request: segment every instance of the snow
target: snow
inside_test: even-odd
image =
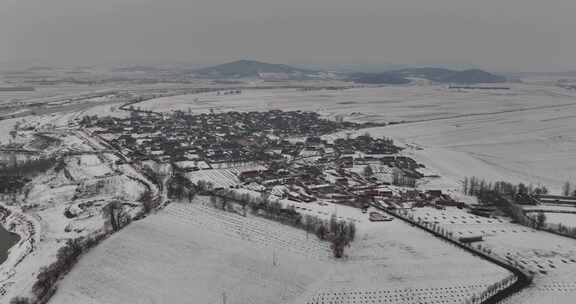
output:
[[[576,283],[573,281],[567,281],[559,283],[550,281],[545,279],[536,279],[532,287],[531,287],[500,302],[503,304],[536,304],[547,303],[562,304],[564,303],[569,304],[573,303],[576,296]]]
[[[554,204],[542,204],[538,205],[528,205],[522,206],[523,209],[527,211],[539,211],[541,210],[545,212],[576,213],[576,207],[570,205]]]
[[[485,248],[490,248],[493,253],[501,257],[509,257],[519,262],[520,267],[533,271],[536,275],[534,282],[527,290],[520,293],[514,298],[519,299],[505,303],[549,303],[550,297],[549,292],[554,291],[552,298],[558,301],[552,303],[573,303],[573,298],[576,294],[576,240],[536,230],[512,223],[507,218],[488,218],[469,214],[464,210],[450,207],[443,210],[427,207],[411,209],[415,217],[420,218],[424,221],[436,222],[444,229],[453,233],[455,237],[478,235],[483,235],[485,240],[478,244]],[[528,298],[531,302],[526,302]]]
[[[566,227],[576,228],[576,207],[570,205],[552,204],[542,204],[536,205],[522,206],[524,210],[529,211],[541,211],[545,212],[546,224],[556,225],[561,224]],[[535,215],[529,212],[528,215]]]
[[[304,232],[275,223],[255,218],[246,218],[212,209],[208,207],[174,203],[155,215],[134,223],[102,244],[87,255],[62,283],[51,303],[123,303],[149,301],[156,303],[181,303],[193,300],[198,303],[216,303],[221,301],[222,293],[226,292],[228,303],[278,303],[279,298],[290,299],[302,292],[302,288],[315,280],[317,274],[325,271],[327,264],[321,258],[330,256],[329,246],[313,239],[307,240]],[[278,266],[272,265],[275,253],[278,259]]]
[[[266,168],[262,165],[247,163],[240,166],[226,168],[220,169],[214,169],[200,170],[186,173],[186,177],[195,183],[202,180],[207,182],[211,182],[215,187],[219,187],[228,188],[240,184],[238,177],[240,173],[245,171],[260,170],[265,170]]]
[[[309,303],[322,303],[322,301],[337,300],[335,296],[338,292],[358,293],[371,303],[432,303],[461,302],[475,293],[479,293],[488,285],[507,276],[508,272],[485,261],[473,257],[469,254],[443,242],[416,228],[410,226],[399,220],[384,223],[366,223],[360,231],[360,238],[351,247],[348,260],[337,267],[317,288],[316,295],[317,301]],[[335,303],[354,303],[354,296],[343,301],[341,300]]]
[[[99,177],[103,177],[112,174],[112,170],[105,164],[101,162],[97,155],[93,154],[87,154],[71,157],[68,163],[67,170],[70,175],[75,181],[79,181],[85,179],[89,179]]]
[[[172,203],[163,210],[140,221],[135,222],[88,253],[62,282],[51,303],[61,304],[72,303],[110,304],[147,302],[160,303],[184,303],[194,299],[193,303],[221,303],[224,292],[228,303],[322,303],[317,299],[335,297],[336,292],[353,292],[367,296],[370,292],[393,295],[391,299],[384,300],[373,297],[368,303],[407,303],[393,297],[408,294],[410,289],[423,288],[420,297],[430,303],[445,301],[458,301],[482,290],[488,285],[508,276],[508,272],[458,249],[400,221],[381,223],[369,223],[363,213],[356,209],[357,216],[364,216],[364,224],[346,259],[340,261],[332,259],[328,244],[301,230],[253,216],[244,217],[209,207],[207,198],[199,197],[191,203]],[[350,298],[336,303],[355,303]]]
[[[67,150],[75,151],[79,154],[62,157],[64,164],[59,170],[51,169],[34,177],[21,194],[15,197],[15,201],[1,202],[2,206],[11,206],[12,214],[3,225],[19,234],[22,239],[10,251],[7,261],[0,265],[0,301],[3,302],[15,296],[29,296],[35,279],[41,268],[49,265],[55,261],[58,249],[64,245],[68,239],[106,233],[105,220],[102,214],[102,208],[112,201],[120,201],[127,214],[133,216],[143,208],[138,201],[147,188],[138,179],[143,180],[139,173],[124,167],[114,168],[115,156],[105,153],[98,153],[92,149],[95,144],[82,137],[69,133],[61,134],[57,132],[50,135],[62,138],[62,144],[54,149],[57,154]],[[66,217],[65,212],[69,211],[75,217]]]
[[[549,224],[561,224],[566,227],[576,228],[576,214],[572,213],[553,213],[547,212],[546,214],[545,212],[546,219],[546,223]]]
[[[189,169],[193,168],[204,169],[208,169],[211,167],[204,161],[200,161],[194,160],[196,161],[180,161],[175,163],[177,166],[183,169]]]

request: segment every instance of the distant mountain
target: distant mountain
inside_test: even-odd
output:
[[[389,72],[392,73],[398,74],[404,77],[413,77],[424,78],[435,82],[446,83],[473,84],[474,83],[497,83],[506,81],[505,77],[497,75],[478,69],[473,69],[458,71],[441,68],[412,68]]]
[[[392,73],[400,75],[404,77],[412,77],[423,78],[435,81],[440,81],[442,78],[455,72],[455,71],[449,69],[441,68],[432,68],[426,67],[428,68],[409,68],[391,71],[388,73]]]
[[[493,74],[477,69],[472,69],[459,71],[442,68],[428,67],[430,68],[409,68],[381,73],[354,73],[348,74],[348,79],[357,83],[372,84],[405,84],[411,82],[409,78],[420,78],[427,79],[434,82],[441,83],[467,84],[484,83],[497,83],[506,81],[505,77]]]
[[[506,77],[501,76],[490,73],[485,71],[476,69],[468,70],[458,71],[448,75],[442,79],[443,82],[450,83],[461,83],[465,84],[482,83],[497,83],[506,82]]]
[[[297,68],[281,64],[273,64],[249,60],[239,60],[215,66],[199,69],[192,72],[194,76],[201,78],[219,79],[226,78],[249,78],[282,79],[297,79],[306,78],[319,72]]]
[[[129,66],[117,67],[112,69],[113,72],[157,72],[162,70],[161,68],[154,66],[143,66],[138,65],[134,66]]]
[[[397,73],[390,73],[387,72],[383,73],[354,73],[349,75],[349,80],[353,81],[357,83],[368,84],[406,84],[410,83],[410,80]]]

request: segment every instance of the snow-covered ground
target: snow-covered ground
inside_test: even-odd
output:
[[[240,180],[238,178],[239,174],[244,171],[259,170],[263,170],[267,168],[257,164],[246,164],[241,166],[222,169],[214,169],[202,170],[194,171],[186,173],[186,177],[195,183],[202,180],[206,182],[212,183],[215,187],[219,187],[228,188],[240,184]]]
[[[63,96],[68,96],[73,97],[79,94],[96,93],[101,91],[108,90],[109,85],[90,85],[68,84],[64,84],[60,85],[55,85],[37,86],[35,91],[6,91],[0,92],[0,104],[4,104],[12,106],[17,103],[30,104],[41,102],[52,99],[59,99]]]
[[[576,228],[576,214],[574,213],[555,213],[547,212],[546,214],[545,212],[546,219],[546,223],[554,225],[555,224],[561,224],[566,227]]]
[[[535,211],[554,212],[563,213],[561,212],[570,213],[576,213],[576,207],[570,205],[562,204],[550,204],[546,203],[548,204],[530,205],[526,205],[521,207],[528,212],[531,211]]]
[[[58,154],[64,151],[84,151],[79,154],[62,157],[60,164],[36,176],[32,180],[14,200],[7,196],[5,201],[0,202],[2,206],[7,206],[12,212],[3,225],[20,235],[21,241],[10,249],[8,259],[0,265],[0,302],[4,303],[16,296],[29,296],[36,278],[42,267],[48,266],[56,260],[58,250],[65,245],[67,240],[81,237],[105,234],[108,230],[102,208],[113,201],[119,201],[128,216],[132,217],[142,211],[142,204],[138,201],[147,188],[141,182],[127,176],[143,177],[136,173],[114,166],[113,155],[98,154],[85,139],[70,133],[55,132],[49,135],[58,139],[58,145],[45,155]]]
[[[328,243],[322,242],[301,230],[250,215],[246,217],[212,208],[205,197],[198,197],[191,204],[175,202],[156,214],[132,224],[87,254],[63,281],[51,303],[168,303],[221,303],[226,296],[226,303],[309,303],[360,303],[354,301],[364,298],[369,303],[412,303],[416,297],[427,303],[456,303],[484,289],[488,285],[508,276],[508,272],[429,235],[400,221],[373,223],[368,221],[366,215],[355,209],[357,216],[363,218],[357,237],[345,260],[332,259]],[[344,291],[348,297],[340,296]]]
[[[330,117],[341,115],[348,119],[363,121],[394,121],[427,119],[472,113],[517,110],[522,108],[571,103],[574,97],[562,88],[514,85],[514,89],[509,91],[474,90],[461,92],[448,89],[444,86],[426,86],[422,87],[412,86],[401,87],[395,86],[376,88],[358,88],[334,91],[330,90],[304,91],[296,89],[250,90],[246,89],[239,95],[219,95],[214,92],[201,94],[167,97],[146,101],[137,105],[143,108],[159,111],[188,110],[195,112],[206,112],[210,110],[264,111],[274,109],[318,111]]]
[[[505,303],[529,303],[524,301],[530,299],[531,303],[558,303],[567,304],[572,303],[576,293],[576,246],[576,240],[532,229],[516,224],[511,223],[507,218],[489,218],[472,215],[463,210],[455,208],[448,208],[444,210],[439,210],[434,208],[426,207],[413,209],[412,212],[416,218],[426,221],[438,223],[442,228],[453,233],[455,237],[483,235],[484,241],[478,243],[485,248],[490,248],[493,253],[505,258],[517,261],[521,267],[530,270],[536,274],[535,280],[531,287],[519,294],[514,301],[510,300]],[[548,302],[553,298],[558,302]]]
[[[576,207],[570,205],[552,204],[542,204],[538,205],[533,205],[523,206],[523,209],[527,211],[541,211],[545,213],[546,221],[544,221],[548,224],[555,225],[561,224],[566,227],[576,228]],[[533,214],[532,212],[527,214]]]

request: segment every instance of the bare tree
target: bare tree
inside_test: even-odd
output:
[[[544,212],[539,212],[537,215],[536,219],[537,227],[539,228],[543,228],[545,226],[546,222],[546,217]]]
[[[562,188],[562,192],[564,196],[569,196],[571,193],[571,185],[569,181],[566,181],[563,186]]]
[[[15,297],[10,300],[10,304],[27,304],[31,303],[29,299],[24,297]]]
[[[129,217],[125,212],[122,205],[120,201],[114,201],[106,205],[103,209],[103,215],[106,220],[106,225],[111,227],[114,232],[119,230],[128,223]]]
[[[369,165],[367,165],[364,169],[363,173],[365,177],[369,177],[373,176],[374,173],[372,167]]]

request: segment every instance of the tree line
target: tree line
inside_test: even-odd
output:
[[[248,193],[242,193],[228,189],[219,189],[215,190],[212,183],[201,180],[196,183],[193,183],[181,174],[175,174],[168,184],[168,191],[169,197],[182,200],[187,198],[190,203],[196,194],[205,195],[209,195],[211,204],[216,208],[231,212],[236,212],[246,217],[249,210],[252,214],[276,221],[297,228],[302,229],[317,236],[321,240],[330,242],[334,257],[339,258],[344,257],[344,249],[354,240],[356,233],[356,228],[354,222],[349,222],[338,220],[336,216],[332,216],[330,220],[323,219],[319,217],[311,215],[303,215],[296,211],[294,206],[284,206],[277,200],[271,199],[270,193],[265,191],[261,193],[259,197],[251,195]]]
[[[321,240],[330,242],[333,255],[336,259],[344,257],[344,249],[349,246],[354,239],[356,234],[356,228],[354,222],[340,220],[334,215],[328,220],[312,215],[303,215],[296,211],[295,206],[284,206],[277,200],[270,199],[270,194],[266,192],[262,192],[260,197],[254,197],[247,193],[240,193],[227,189],[216,191],[216,195],[212,195],[210,200],[215,207],[230,211],[234,210],[232,204],[238,204],[241,208],[243,216],[246,216],[246,210],[249,209],[252,214],[266,218],[304,230],[308,233],[312,233]]]
[[[56,291],[56,285],[63,275],[70,271],[76,263],[83,252],[99,243],[106,235],[102,234],[98,234],[94,236],[82,237],[74,239],[68,239],[65,245],[59,248],[56,255],[56,260],[48,266],[42,267],[36,277],[36,280],[32,287],[32,298],[22,297],[16,297],[11,299],[10,304],[30,304],[28,303],[42,304],[47,303],[51,297]]]
[[[526,185],[523,183],[516,184],[504,181],[491,182],[477,177],[466,177],[462,183],[464,193],[468,195],[476,196],[483,193],[490,192],[494,192],[503,195],[513,197],[520,199],[525,198],[526,195],[532,195],[547,194],[548,190],[546,187],[541,185],[537,186],[533,186],[532,184]]]
[[[554,225],[546,223],[546,216],[544,212],[536,212],[534,216],[527,216],[520,204],[530,203],[531,204],[536,202],[533,196],[548,193],[548,189],[543,186],[538,186],[526,185],[522,183],[516,184],[503,181],[491,182],[475,177],[471,177],[463,179],[463,192],[468,195],[476,196],[482,202],[489,204],[493,204],[518,223],[530,227],[544,230],[570,237],[576,238],[576,228],[568,227],[560,224]],[[570,190],[570,184],[567,182],[564,186],[564,190]]]
[[[527,186],[523,183],[515,184],[504,181],[491,182],[475,177],[463,179],[463,192],[468,195],[475,196],[482,202],[486,204],[493,204],[514,220],[519,223],[526,226],[538,228],[538,221],[526,215],[523,209],[519,204],[528,203],[534,203],[533,195],[546,193],[549,191],[543,186],[535,187],[531,185]]]
[[[562,195],[567,196],[571,196],[576,197],[576,188],[572,187],[575,186],[571,184],[570,181],[567,181],[563,184],[562,189]]]

